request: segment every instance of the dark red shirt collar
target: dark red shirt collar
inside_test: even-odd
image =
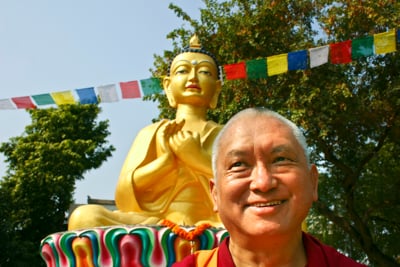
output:
[[[341,254],[331,247],[323,244],[315,238],[309,234],[303,233],[302,237],[307,256],[307,263],[305,267],[335,267],[339,266],[346,267],[360,267],[365,265],[360,264],[345,256]],[[229,236],[223,240],[219,246],[218,255],[218,266],[231,267],[235,267],[232,256],[229,250],[229,241],[230,239]]]

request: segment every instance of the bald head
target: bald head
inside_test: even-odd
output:
[[[271,118],[275,119],[279,121],[289,128],[295,138],[303,150],[305,158],[307,159],[307,164],[309,164],[309,157],[308,148],[305,137],[302,132],[300,128],[291,121],[279,114],[271,110],[264,108],[249,108],[239,112],[232,117],[223,128],[220,132],[215,140],[213,145],[212,156],[212,167],[215,180],[217,177],[217,158],[218,160],[221,144],[225,136],[230,134],[234,131],[234,127],[239,124],[248,127],[252,127],[252,125],[247,125],[246,123],[250,117],[251,118],[259,117],[260,119],[265,118]]]

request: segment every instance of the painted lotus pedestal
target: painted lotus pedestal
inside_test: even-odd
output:
[[[194,227],[184,227],[174,228],[168,226],[160,225],[147,226],[143,225],[135,226],[119,226],[99,227],[90,229],[70,231],[52,234],[44,239],[41,244],[41,254],[48,267],[93,266],[111,267],[118,266],[150,266],[155,267],[170,266],[176,261],[178,261],[197,250],[204,249],[211,249],[217,246],[227,235],[226,230],[222,228]],[[182,231],[188,234],[183,236]]]

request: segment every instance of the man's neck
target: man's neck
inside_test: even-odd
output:
[[[251,244],[237,243],[230,238],[229,249],[236,267],[250,266],[275,267],[302,267],[306,266],[307,258],[304,246],[303,247],[302,236],[301,234],[295,237],[293,236],[285,239],[280,237],[279,239],[265,238],[260,238],[257,240],[252,239]]]

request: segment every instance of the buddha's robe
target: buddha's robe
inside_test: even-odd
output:
[[[215,226],[221,226],[218,215],[214,212],[209,187],[211,168],[207,174],[187,165],[182,161],[178,159],[174,168],[168,173],[160,178],[156,175],[147,178],[151,179],[145,188],[139,188],[135,183],[133,177],[135,170],[157,159],[157,152],[156,135],[169,120],[163,120],[146,127],[141,130],[134,141],[123,165],[117,186],[115,196],[117,211],[110,211],[99,205],[85,205],[80,207],[72,213],[69,222],[69,230],[100,226],[126,224],[154,224],[166,219],[182,225],[194,225],[198,223],[208,222]],[[212,143],[223,126],[209,120],[200,134],[201,145],[211,157]]]

